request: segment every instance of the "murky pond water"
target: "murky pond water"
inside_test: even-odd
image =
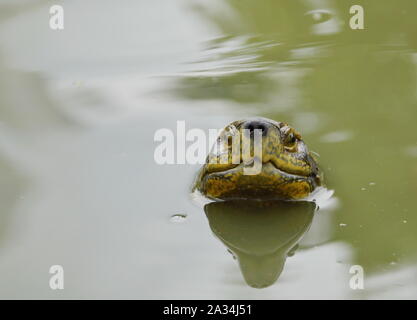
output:
[[[221,0],[211,1],[81,1],[7,1],[0,5],[0,298],[221,298],[234,299],[325,298],[417,298],[417,223],[415,198],[417,189],[417,26],[415,1],[355,1],[365,9],[365,30],[352,30],[349,26],[351,1],[322,0],[254,1]],[[308,210],[289,207],[280,218],[265,211],[265,220],[255,220],[246,211],[230,208],[215,204],[204,208],[192,201],[189,188],[200,165],[158,165],[154,159],[154,133],[161,128],[176,129],[178,120],[185,120],[186,128],[217,129],[236,119],[255,115],[288,122],[300,131],[311,150],[317,151],[327,187],[334,192],[331,203],[310,215]],[[255,255],[282,250],[289,254],[277,283],[261,289],[250,287],[254,270],[268,278],[269,262],[259,266]],[[62,3],[65,11],[65,30],[53,31],[49,28],[49,6]],[[51,265],[62,265],[65,272],[65,290],[50,290]],[[351,290],[352,265],[364,269],[364,290]],[[239,266],[229,247],[242,249]]]

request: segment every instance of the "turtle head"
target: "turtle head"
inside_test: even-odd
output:
[[[204,165],[197,176],[194,188],[198,190],[204,195],[212,199],[228,200],[233,199],[302,199],[309,195],[321,182],[318,166],[310,153],[299,132],[286,123],[258,117],[236,121],[231,123],[222,129],[212,150],[209,154]]]

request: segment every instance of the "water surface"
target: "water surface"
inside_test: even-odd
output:
[[[350,1],[271,1],[141,1],[125,0],[122,4],[111,1],[9,1],[0,4],[0,256],[0,298],[218,298],[267,299],[292,298],[417,298],[417,226],[415,198],[417,187],[417,91],[416,1],[355,1],[365,8],[365,30],[352,30],[348,27]],[[328,188],[335,191],[332,205],[315,212],[310,228],[285,266],[277,282],[264,289],[251,288],[244,280],[237,263],[219,238],[206,211],[191,200],[189,189],[199,165],[157,165],[154,160],[154,132],[161,128],[176,129],[176,120],[185,120],[187,128],[221,128],[230,121],[255,115],[288,122],[300,131],[309,147],[318,154]],[[65,30],[52,32],[48,27],[49,6],[61,2],[65,11]],[[61,264],[65,271],[65,290],[54,291],[49,288],[49,266]],[[365,290],[352,290],[349,286],[351,265],[361,265],[365,271]]]

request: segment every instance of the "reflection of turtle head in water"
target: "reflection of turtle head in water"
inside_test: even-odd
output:
[[[277,280],[281,273],[287,256],[292,255],[302,237],[308,230],[312,222],[315,206],[314,202],[296,201],[267,201],[234,200],[222,202],[210,202],[204,208],[211,228],[215,235],[224,243],[237,259],[246,282],[252,287],[261,288],[271,285]]]
[[[298,132],[285,123],[262,118],[253,118],[232,122],[221,131],[218,140],[219,147],[213,149],[195,181],[194,189],[214,200],[224,200],[220,202],[212,202],[206,205],[205,209],[212,231],[224,243],[237,259],[246,282],[251,286],[259,288],[269,286],[277,280],[282,271],[286,258],[294,252],[298,243],[311,224],[315,207],[315,203],[304,201],[283,201],[304,199],[323,182],[317,165]],[[260,169],[256,174],[245,174],[245,167],[255,163],[257,155],[255,151],[256,129],[262,130],[258,136],[261,146],[258,150]],[[245,146],[249,146],[252,162],[244,158]],[[241,140],[238,144],[232,139],[237,137]],[[249,139],[249,144],[243,141]]]

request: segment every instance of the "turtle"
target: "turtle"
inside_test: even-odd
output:
[[[281,122],[261,117],[254,117],[235,121],[227,125],[220,131],[215,144],[206,159],[205,163],[199,171],[194,182],[192,190],[200,192],[204,196],[213,200],[253,199],[264,200],[298,200],[306,198],[318,187],[322,185],[323,177],[313,153],[309,151],[299,132],[285,122]],[[258,172],[249,171],[258,164]]]

